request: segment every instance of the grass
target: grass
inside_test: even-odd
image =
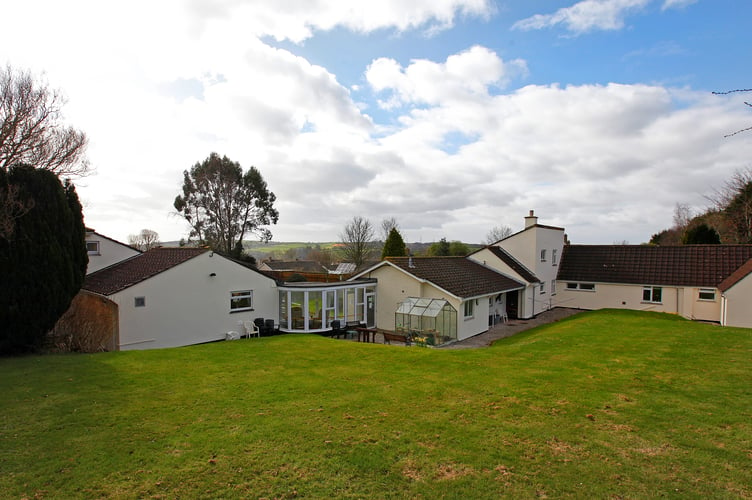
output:
[[[1,412],[0,441],[0,493],[7,498],[504,498],[564,497],[629,498],[748,498],[752,496],[752,330],[726,328],[685,321],[672,316],[624,311],[607,311],[583,314],[502,340],[489,349],[451,351],[353,343],[311,336],[291,335],[154,351],[0,359]]]

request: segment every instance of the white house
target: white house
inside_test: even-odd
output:
[[[242,322],[259,318],[278,318],[278,294],[276,281],[256,270],[203,248],[155,248],[88,275],[82,290],[106,299],[112,305],[110,314],[116,317],[110,323],[116,325],[113,335],[117,337],[116,347],[121,350],[161,348],[187,345],[224,339],[228,332],[242,332]],[[98,318],[100,323],[109,323]]]
[[[87,274],[97,271],[116,263],[137,255],[141,253],[139,250],[96,232],[92,229],[87,228],[85,237],[88,256]]]
[[[529,318],[553,307],[556,302],[557,285],[556,280],[565,240],[564,228],[538,224],[538,219],[531,210],[525,220],[525,228],[520,231],[469,255],[468,258],[524,283],[525,287],[516,294],[507,294],[505,303],[496,305],[494,310],[499,314],[506,314],[513,318]]]
[[[558,276],[558,288],[557,305],[585,309],[618,308],[674,313],[690,319],[716,322],[730,326],[752,327],[752,245],[690,245],[668,246],[634,245],[567,245],[564,250]]]

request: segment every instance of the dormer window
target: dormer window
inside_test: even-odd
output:
[[[540,251],[540,262],[546,262],[547,252],[547,251],[548,250],[544,249]]]

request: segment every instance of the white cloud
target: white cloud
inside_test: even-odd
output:
[[[662,7],[662,10],[666,10],[672,8],[682,8],[697,2],[697,0],[665,0]]]
[[[271,36],[279,40],[287,39],[299,43],[311,37],[316,30],[329,30],[337,26],[342,26],[357,32],[370,32],[381,29],[395,29],[399,31],[422,28],[430,32],[450,28],[458,16],[475,16],[488,17],[494,10],[491,0],[413,0],[409,2],[398,0],[384,0],[380,2],[348,0],[291,0],[283,3],[258,1],[250,3],[243,0],[227,0],[208,3],[203,0],[191,0],[190,5],[194,15],[194,23],[197,29],[203,29],[209,23],[216,20],[223,21],[231,19],[240,24],[249,32],[261,36]]]
[[[617,30],[624,27],[624,19],[628,14],[642,9],[653,0],[583,0],[570,7],[562,8],[552,14],[538,14],[519,21],[514,24],[513,28],[523,30],[541,29],[561,24],[565,26],[569,31],[578,34],[589,32],[595,30]]]
[[[378,92],[389,91],[393,93],[390,100],[385,102],[384,107],[391,108],[401,104],[414,103],[422,103],[433,105],[448,101],[464,101],[489,94],[489,87],[504,87],[514,76],[521,76],[527,74],[527,67],[525,61],[519,59],[507,62],[502,61],[494,52],[484,47],[474,46],[468,50],[448,57],[445,63],[437,63],[427,60],[415,60],[406,68],[401,67],[394,59],[382,58],[373,61],[366,71],[366,78],[373,89]]]

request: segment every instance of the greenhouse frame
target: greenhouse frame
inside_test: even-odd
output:
[[[423,337],[427,345],[441,345],[457,340],[457,310],[445,299],[409,297],[399,303],[395,316],[395,328],[397,332],[415,337]]]

